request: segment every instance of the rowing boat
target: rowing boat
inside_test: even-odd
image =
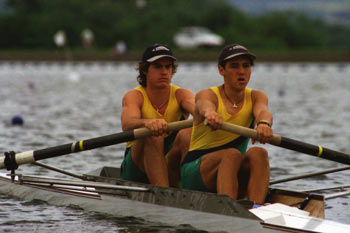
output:
[[[75,142],[39,150],[17,153],[13,151],[5,152],[5,157],[0,158],[0,167],[12,171],[10,176],[0,175],[0,193],[28,200],[38,199],[54,205],[77,206],[85,210],[99,212],[117,216],[130,216],[144,219],[144,220],[177,227],[190,225],[194,228],[211,232],[310,232],[349,233],[350,225],[324,220],[324,196],[310,193],[270,188],[266,200],[267,205],[254,208],[253,203],[247,200],[240,200],[236,201],[224,195],[173,188],[166,188],[121,180],[119,176],[120,172],[119,168],[104,167],[84,175],[78,175],[42,164],[36,161],[54,157],[117,144],[150,136],[151,132],[147,127]],[[350,155],[340,152],[273,134],[270,144],[292,150],[345,164],[350,165]],[[14,173],[20,164],[31,163],[69,175],[78,179],[61,179],[49,177],[20,175]],[[256,139],[258,133],[254,130],[234,125],[224,122],[222,128],[223,130]],[[192,120],[168,123],[168,131],[178,130],[192,126]],[[350,168],[346,167],[325,172],[334,172]],[[350,191],[346,191],[345,195],[350,195]]]
[[[147,221],[178,227],[191,225],[193,228],[213,232],[293,232],[297,231],[308,232],[349,232],[349,225],[324,220],[324,197],[321,195],[271,188],[265,201],[271,204],[253,209],[253,202],[246,200],[235,201],[227,196],[210,193],[173,188],[167,188],[127,181],[120,179],[120,169],[111,167],[104,167],[83,175],[80,179],[57,178],[37,176],[29,176],[17,174],[10,176],[4,174],[0,175],[0,193],[26,200],[33,200],[38,199],[57,206],[77,206],[87,211],[92,211],[117,216],[131,216],[143,219]]]

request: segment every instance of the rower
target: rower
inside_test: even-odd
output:
[[[126,180],[148,183],[155,185],[169,187],[168,170],[165,155],[172,147],[176,136],[176,132],[166,133],[168,123],[185,119],[194,112],[194,94],[189,90],[171,84],[172,77],[176,72],[177,67],[176,60],[170,48],[164,45],[156,44],[147,48],[143,54],[142,59],[138,66],[139,74],[137,78],[140,85],[134,89],[127,92],[123,97],[122,106],[121,124],[124,131],[142,127],[146,127],[150,129],[152,136],[127,143],[124,159],[121,166],[121,177]],[[191,129],[188,129],[181,133],[191,134]],[[174,148],[179,147],[175,143]]]
[[[220,130],[224,121],[247,127],[256,127],[258,135],[257,140],[261,143],[268,143],[273,135],[271,127],[272,123],[272,115],[268,108],[268,98],[264,92],[247,88],[251,74],[251,67],[254,63],[256,56],[248,51],[244,46],[232,44],[225,47],[218,58],[218,70],[225,82],[221,85],[199,91],[196,95],[195,111],[193,117],[194,123],[189,150],[184,159],[181,169],[181,188],[215,192],[227,195],[234,199],[241,197],[246,193],[249,200],[262,204],[267,194],[269,181],[269,163],[267,151],[261,147],[253,147],[247,150],[249,139],[235,134]]]

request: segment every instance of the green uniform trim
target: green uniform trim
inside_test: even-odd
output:
[[[210,152],[205,153],[204,151],[203,153],[200,157],[195,160],[183,164],[180,170],[180,187],[184,189],[188,189],[207,192],[216,192],[216,190],[209,190],[205,185],[202,178],[200,171],[200,167],[202,158],[205,154],[210,153]],[[235,148],[239,150],[242,155],[244,155],[247,149],[247,145],[249,140],[246,140]]]
[[[121,165],[121,178],[125,180],[149,184],[150,183],[146,174],[142,171],[137,166],[132,159],[132,147],[127,147],[124,154],[124,159]],[[164,154],[167,154],[173,146],[177,132],[174,132],[169,136],[164,139]]]
[[[211,192],[205,186],[201,176],[200,171],[201,157],[191,162],[184,164],[181,168],[181,170],[180,187],[184,189],[189,189],[207,192]]]

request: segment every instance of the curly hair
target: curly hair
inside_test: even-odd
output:
[[[146,87],[147,82],[147,78],[145,74],[145,72],[147,72],[151,63],[149,62],[139,62],[138,66],[136,68],[139,72],[138,77],[137,75],[137,80],[138,82],[141,86]],[[172,67],[172,74],[174,75],[176,73],[178,65],[173,60]]]

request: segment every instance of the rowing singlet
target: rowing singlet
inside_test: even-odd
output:
[[[234,134],[221,130],[212,131],[203,122],[193,127],[189,152],[190,151],[201,150],[216,148],[229,143],[239,138],[241,135]],[[218,86],[209,88],[216,94],[218,100],[218,104],[217,111],[223,118],[224,122],[227,122],[235,124],[246,127],[252,127],[253,123],[252,102],[251,91],[250,87],[245,89],[245,93],[244,102],[242,108],[239,112],[234,115],[232,115],[227,112],[222,99],[220,95]]]
[[[179,105],[176,98],[175,93],[179,86],[173,85],[171,83],[170,95],[168,105],[164,114],[165,115],[163,115],[156,111],[148,97],[145,89],[141,86],[136,87],[135,90],[137,90],[141,92],[143,96],[143,100],[144,99],[141,111],[141,117],[144,118],[149,119],[154,118],[163,119],[169,123],[171,122],[178,121],[182,118],[183,114]],[[135,141],[129,141],[131,142],[127,142],[127,148],[132,146],[133,145]]]

